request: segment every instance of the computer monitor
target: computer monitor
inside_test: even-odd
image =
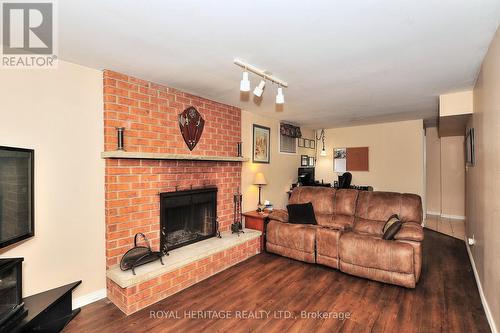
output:
[[[302,168],[298,168],[298,181],[302,186],[314,185],[315,181],[315,174],[314,170],[316,170],[312,167],[300,167]]]

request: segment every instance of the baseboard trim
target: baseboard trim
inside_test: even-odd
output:
[[[443,214],[439,212],[429,211],[427,211],[426,214],[429,215],[435,216],[439,216],[444,218],[453,219],[465,220],[467,218],[464,216],[459,215]]]
[[[445,218],[454,219],[465,220],[466,217],[464,216],[457,215],[441,214],[441,217]]]
[[[474,259],[467,241],[467,237],[466,236],[465,242],[467,251],[473,271],[476,282],[479,292],[481,301],[485,310],[485,313],[492,332],[493,333],[498,333],[497,327],[495,322],[492,316],[488,303],[484,294],[482,286],[476,267]]]
[[[73,310],[84,306],[97,301],[106,297],[107,293],[106,288],[101,289],[82,296],[77,298],[73,299],[72,306]]]

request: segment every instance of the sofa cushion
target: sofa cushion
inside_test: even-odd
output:
[[[395,239],[398,240],[414,241],[419,242],[423,241],[424,237],[423,229],[421,225],[417,223],[413,222],[406,222],[408,223],[404,223],[399,231],[395,236]]]
[[[409,222],[421,222],[422,214],[421,198],[417,195],[411,194],[405,194],[389,192],[382,192],[360,191],[358,197],[353,230],[361,233],[365,233],[377,236],[383,236],[382,227],[391,215],[397,214],[403,224]]]
[[[382,240],[382,239],[367,235],[363,235],[352,232],[349,232],[342,235],[339,242],[339,256],[342,262],[365,267],[378,269],[392,272],[407,273],[414,273],[414,257],[413,247],[409,244],[403,242]]]
[[[376,236],[380,238],[383,234],[383,228],[386,222],[382,221],[366,220],[367,219],[358,218],[355,223],[353,229],[353,231],[355,231],[359,233],[373,235],[371,236]]]
[[[324,228],[318,227],[316,230],[316,247],[317,257],[316,259],[317,263],[323,264],[330,267],[338,268],[338,252],[339,240],[341,236],[342,232],[341,231],[328,228]]]
[[[314,254],[315,250],[315,242],[316,226],[312,225],[307,225],[284,223],[274,221],[268,222],[266,236],[267,242],[283,247]]]
[[[317,224],[314,211],[313,206],[309,201],[309,203],[299,204],[291,204],[287,205],[288,215],[288,222],[294,224]]]
[[[390,217],[388,221],[384,224],[382,239],[387,240],[393,240],[397,232],[401,229],[402,223],[399,219],[395,213],[394,215]]]
[[[272,220],[281,221],[279,222],[287,223],[289,218],[288,216],[288,212],[286,210],[280,209],[274,209],[268,216],[269,219]]]
[[[329,215],[321,219],[317,218],[318,225],[325,227],[343,231],[352,229],[353,224],[353,220],[354,221],[352,216],[341,215],[331,216],[333,215]]]
[[[323,214],[327,214],[334,215],[334,201],[336,189],[325,187],[315,187],[301,186],[294,189],[289,200],[289,204],[301,204],[311,202],[313,206],[316,216]]]
[[[391,215],[395,214],[399,215],[401,206],[401,193],[386,192],[382,192],[360,191],[356,211],[356,217],[361,219],[386,222]]]
[[[335,213],[334,217],[329,226],[330,227],[340,230],[347,230],[351,229],[354,224],[354,218],[358,194],[358,190],[348,189],[340,189],[336,191],[335,198]]]
[[[406,193],[402,194],[401,211],[400,209],[399,217],[402,222],[412,222],[421,223],[423,219],[423,214],[421,198],[419,195]]]
[[[336,191],[335,198],[335,214],[338,215],[354,216],[355,214],[356,206],[358,195],[359,190],[349,189],[340,189]]]

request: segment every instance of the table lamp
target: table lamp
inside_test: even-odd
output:
[[[257,210],[258,212],[262,211],[261,194],[262,185],[267,185],[267,182],[265,177],[263,173],[261,172],[259,172],[255,174],[255,176],[253,184],[258,186],[259,190],[259,195],[258,206]]]

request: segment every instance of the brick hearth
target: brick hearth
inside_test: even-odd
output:
[[[247,232],[240,237],[233,235],[228,231],[223,233],[223,240],[215,239],[222,243],[235,244],[235,245],[212,254],[204,255],[198,260],[192,260],[189,264],[179,265],[173,262],[174,269],[170,268],[169,257],[164,257],[165,263],[164,267],[157,263],[151,263],[137,269],[137,275],[130,279],[142,281],[143,271],[155,276],[145,281],[128,286],[127,282],[116,276],[125,274],[114,269],[114,277],[107,279],[108,298],[126,314],[129,315],[154,303],[186,288],[238,263],[260,252],[260,232],[252,230],[246,230]],[[182,248],[171,251],[173,258]],[[213,238],[199,243],[208,242],[214,243]],[[155,274],[155,271],[165,271],[165,273]],[[125,286],[118,285],[121,281]],[[192,248],[195,244],[187,246]],[[228,245],[222,244],[222,248]]]
[[[188,94],[181,91],[112,71],[104,71],[104,148],[106,152],[114,151],[117,146],[116,127],[125,127],[125,148],[127,152],[155,153],[201,156],[236,157],[237,143],[241,141],[241,109]],[[217,213],[221,231],[229,231],[233,212],[233,195],[241,183],[241,161],[215,161],[107,158],[106,163],[106,204],[106,263],[108,269],[116,266],[125,252],[133,246],[133,236],[139,232],[146,234],[154,250],[159,250],[159,193],[211,185],[218,186]],[[177,115],[190,106],[194,106],[201,114],[205,120],[205,125],[201,139],[193,151],[189,151],[180,133]],[[108,279],[108,295],[125,313],[130,313],[158,300],[158,295],[168,296],[172,292],[155,293],[154,299],[141,299],[141,303],[132,302],[130,289],[117,291],[118,286]],[[209,273],[198,270],[202,276],[189,275],[192,283],[198,281]],[[227,267],[232,265],[230,260],[225,260],[223,255],[220,267]],[[175,284],[175,288],[184,289],[188,284]],[[253,244],[243,244],[244,248],[251,247]],[[159,281],[146,283],[157,285]],[[118,294],[122,295],[126,299],[118,298]]]

